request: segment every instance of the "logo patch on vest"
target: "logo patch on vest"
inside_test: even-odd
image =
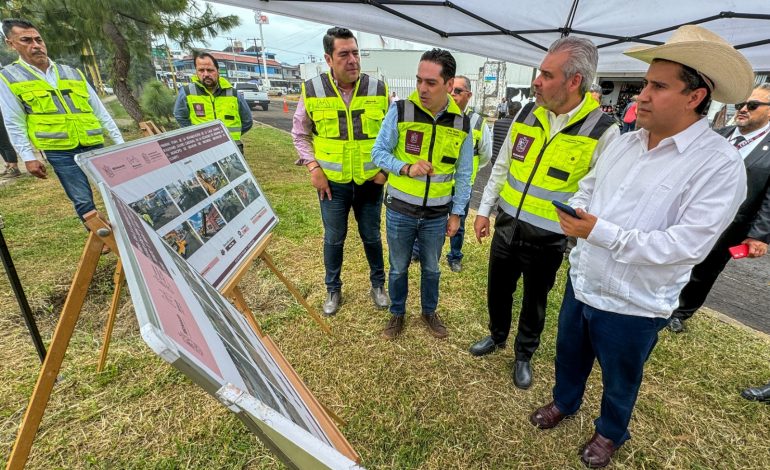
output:
[[[205,117],[205,112],[204,105],[201,103],[194,103],[193,105],[193,109],[197,117]]]
[[[421,150],[423,139],[424,133],[422,132],[411,130],[407,130],[406,134],[405,143],[405,152],[410,154],[417,155],[421,155]]]
[[[511,158],[523,162],[531,146],[534,141],[534,138],[525,135],[519,134],[516,139],[513,146],[511,154]]]

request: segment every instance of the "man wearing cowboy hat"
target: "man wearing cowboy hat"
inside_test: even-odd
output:
[[[529,421],[543,429],[551,428],[578,411],[594,361],[598,360],[602,372],[603,396],[594,434],[581,451],[581,461],[591,468],[607,466],[615,450],[629,438],[628,426],[642,380],[644,365],[656,343],[658,332],[665,327],[694,265],[704,259],[720,234],[735,215],[746,194],[746,173],[737,149],[711,129],[702,114],[711,98],[731,104],[747,99],[754,81],[750,63],[720,37],[698,26],[681,26],[664,45],[632,48],[625,54],[650,63],[638,101],[638,131],[628,133],[615,140],[601,155],[595,168],[581,181],[579,191],[568,201],[576,210],[578,218],[559,211],[559,222],[565,234],[579,238],[570,256],[571,267],[559,318],[553,401],[533,412]]]

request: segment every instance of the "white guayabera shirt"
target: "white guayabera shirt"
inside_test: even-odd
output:
[[[710,129],[705,117],[674,136],[662,140],[656,148],[648,150],[649,133],[644,129],[623,135],[613,141],[601,155],[596,165],[580,183],[579,191],[568,202],[574,207],[580,207],[599,218],[588,239],[579,239],[576,248],[570,253],[571,278],[577,299],[597,309],[636,316],[668,318],[677,305],[680,292],[689,279],[692,267],[704,259],[720,235],[733,219],[746,194],[746,171],[738,151],[725,139]]]

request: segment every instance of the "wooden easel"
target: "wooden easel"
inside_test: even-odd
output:
[[[7,464],[6,470],[21,470],[25,466],[55,383],[76,324],[81,312],[87,292],[95,274],[105,244],[117,255],[118,249],[111,227],[95,210],[84,216],[84,222],[90,232],[51,341]],[[241,312],[266,345],[286,375],[306,402],[321,426],[328,434],[337,448],[345,455],[356,461],[361,459],[331,420],[344,424],[339,418],[318,402],[277,348],[270,338],[262,333],[251,311],[246,306],[236,281],[228,284],[230,295],[246,309]],[[126,279],[119,259],[114,276],[115,286],[99,364],[103,366],[117,310],[122,283]],[[270,237],[265,238],[254,253],[265,261],[273,272],[278,276],[316,319],[326,332],[330,333],[329,327],[304,300],[294,286],[277,270],[268,254],[264,251]],[[247,269],[243,267],[235,278],[240,279]]]

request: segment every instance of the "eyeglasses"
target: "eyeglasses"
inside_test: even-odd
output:
[[[463,92],[467,92],[469,91],[461,88],[453,88],[452,93],[455,94],[462,94]]]
[[[735,110],[741,110],[745,105],[748,111],[752,111],[756,110],[760,106],[769,106],[770,102],[750,101],[735,104]]]

